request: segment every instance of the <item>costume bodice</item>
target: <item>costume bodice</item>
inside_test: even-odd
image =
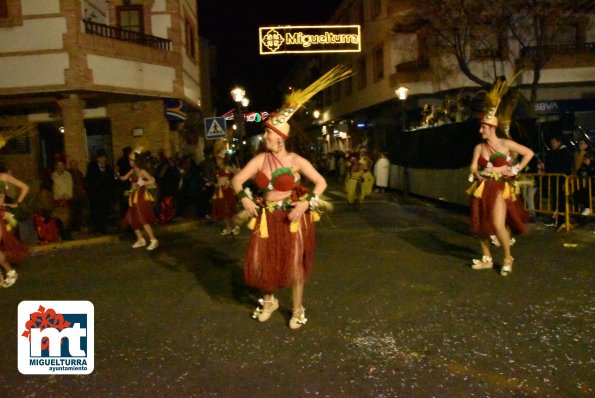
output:
[[[290,168],[282,165],[279,159],[273,153],[265,153],[265,159],[263,163],[267,162],[272,173],[270,179],[262,170],[262,168],[258,171],[254,178],[254,182],[257,188],[264,192],[273,191],[291,191],[296,185],[296,178]]]
[[[486,167],[490,167],[511,166],[511,161],[510,156],[502,152],[497,151],[492,147],[488,144],[483,144],[487,150],[489,154],[489,158],[486,159],[485,157],[481,156],[478,159],[478,165],[481,169],[485,169]]]

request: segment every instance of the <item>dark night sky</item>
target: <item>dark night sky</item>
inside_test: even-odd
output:
[[[309,55],[284,54],[261,56],[259,52],[258,26],[290,25],[305,25],[326,24],[341,0],[224,0],[198,0],[199,26],[199,34],[209,40],[211,44],[216,45],[218,58],[213,83],[214,106],[220,115],[235,106],[228,92],[236,85],[243,86],[250,101],[250,111],[272,111],[281,105],[282,95],[279,84],[286,76],[291,65]]]

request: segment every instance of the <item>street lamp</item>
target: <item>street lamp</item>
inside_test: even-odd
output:
[[[235,130],[234,135],[238,138],[243,138],[245,135],[245,117],[241,107],[247,107],[249,103],[249,99],[244,95],[246,95],[246,91],[240,87],[235,87],[230,93],[236,105],[234,116],[234,127],[237,126]],[[241,165],[244,160],[243,147],[239,145],[238,156]]]
[[[408,96],[409,89],[405,86],[401,86],[395,90],[395,94],[401,102],[401,125],[402,127],[401,132],[404,133],[406,124],[405,102]],[[404,196],[408,198],[410,185],[409,182],[409,169],[406,165],[404,168]]]
[[[395,94],[402,104],[401,111],[401,116],[402,132],[406,131],[405,130],[406,121],[405,108],[405,102],[408,96],[409,88],[408,88],[404,86],[400,86],[399,88],[395,90]]]
[[[320,111],[318,110],[314,110],[313,115],[314,118],[317,119],[320,117]]]

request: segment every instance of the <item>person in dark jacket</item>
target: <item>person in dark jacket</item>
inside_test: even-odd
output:
[[[550,138],[550,150],[546,152],[544,165],[546,174],[561,174],[568,175],[572,174],[574,159],[573,154],[563,142],[561,136],[555,135]],[[553,222],[550,226],[558,227],[560,220],[559,216],[565,213],[565,196],[564,185],[565,177],[560,176],[549,178],[549,196],[554,209]]]
[[[128,206],[128,197],[126,194],[126,192],[131,190],[131,181],[117,181],[116,187],[118,192],[116,192],[118,204],[119,219],[123,219],[127,212]],[[116,171],[121,175],[126,175],[131,169],[129,158],[132,152],[132,148],[129,146],[122,148],[122,156],[117,160],[116,165]]]
[[[85,179],[85,183],[89,200],[89,206],[92,231],[97,234],[104,234],[108,232],[108,228],[112,221],[113,200],[116,180],[113,168],[107,162],[107,156],[105,151],[99,151],[96,156],[96,160],[89,163]]]

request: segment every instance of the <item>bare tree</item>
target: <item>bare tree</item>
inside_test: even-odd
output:
[[[416,3],[416,9],[408,18],[414,18],[418,25],[430,30],[434,42],[432,47],[440,50],[444,54],[454,56],[461,71],[472,81],[485,88],[489,87],[493,81],[486,81],[473,72],[472,63],[491,61],[494,66],[494,79],[501,74],[496,67],[496,63],[508,63],[516,69],[524,68],[533,72],[528,112],[533,113],[542,70],[555,56],[565,49],[576,52],[578,44],[583,38],[589,19],[586,15],[595,11],[595,3],[591,0],[579,0],[571,2],[564,0],[421,0]],[[403,17],[395,25],[394,30],[398,32],[406,21]],[[575,43],[562,43],[563,37]],[[519,52],[514,53],[510,50],[517,48]]]
[[[571,51],[577,52],[580,39],[580,31],[588,21],[585,16],[595,8],[592,1],[580,1],[569,2],[565,0],[507,0],[508,7],[493,7],[494,18],[507,26],[510,36],[518,45],[520,49],[518,56],[518,66],[533,71],[533,76],[530,85],[529,113],[533,115],[542,69],[558,54]]]

